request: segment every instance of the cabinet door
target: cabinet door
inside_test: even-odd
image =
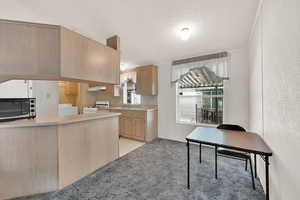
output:
[[[106,83],[119,84],[119,74],[120,56],[120,52],[113,49],[95,41],[85,37],[79,34],[64,28],[62,28],[61,33],[61,56],[62,60],[61,73],[63,77],[85,80],[89,81],[102,82]]]
[[[137,93],[143,95],[149,96],[153,95],[157,95],[157,83],[158,85],[157,78],[157,67],[155,66],[145,66],[143,67],[138,67],[137,70],[137,83],[136,85]]]
[[[121,116],[119,118],[119,132],[120,136],[126,136],[125,131],[125,118]]]
[[[150,71],[146,69],[140,69],[138,70],[137,71],[137,80],[136,89],[138,94],[145,95],[152,94],[152,75],[151,71]]]
[[[120,117],[120,132],[121,136],[128,137],[130,138],[133,137],[133,122],[132,118],[124,117]]]
[[[60,47],[59,40],[60,42],[59,28],[58,26],[46,25],[21,22],[16,22],[5,20],[0,20],[0,76],[17,76],[22,79],[30,79],[34,78],[39,79],[51,79],[57,77],[60,72],[60,58],[59,51]]]
[[[144,141],[145,139],[145,128],[146,128],[145,124],[145,120],[141,118],[134,118],[133,121],[133,138],[135,139]]]
[[[88,78],[86,70],[87,48],[88,47],[87,40],[81,35],[65,28],[61,28],[61,75],[67,77],[77,79],[77,78],[86,79]]]

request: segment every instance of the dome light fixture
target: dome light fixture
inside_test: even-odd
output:
[[[189,39],[191,33],[189,28],[187,27],[185,27],[181,29],[180,36],[181,34],[181,39],[185,41]]]
[[[125,71],[127,69],[127,65],[125,63],[121,63],[120,65],[120,69],[121,71]]]

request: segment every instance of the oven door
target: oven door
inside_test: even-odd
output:
[[[28,117],[30,114],[30,100],[28,99],[0,99],[0,120],[5,121],[5,120],[23,118]]]

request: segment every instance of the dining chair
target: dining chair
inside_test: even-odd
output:
[[[245,161],[245,169],[247,172],[247,164],[249,159],[249,161],[251,174],[252,180],[252,184],[254,191],[255,189],[255,185],[253,171],[251,157],[252,156],[248,153],[246,153],[241,151],[228,149],[226,148],[218,147],[217,152],[217,157],[220,156]],[[242,127],[238,125],[230,124],[220,124],[217,128],[217,129],[228,130],[244,132],[245,132],[246,135],[246,130]]]

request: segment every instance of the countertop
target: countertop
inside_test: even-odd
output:
[[[157,106],[111,106],[105,109],[110,110],[121,110],[136,111],[144,111],[146,112],[155,111],[157,110]]]
[[[97,112],[97,113],[74,115],[58,117],[46,119],[29,119],[19,120],[8,122],[0,122],[0,128],[15,128],[28,127],[49,126],[53,126],[62,125],[79,122],[91,120],[108,118],[113,117],[119,116],[120,114],[121,113],[101,112]]]

